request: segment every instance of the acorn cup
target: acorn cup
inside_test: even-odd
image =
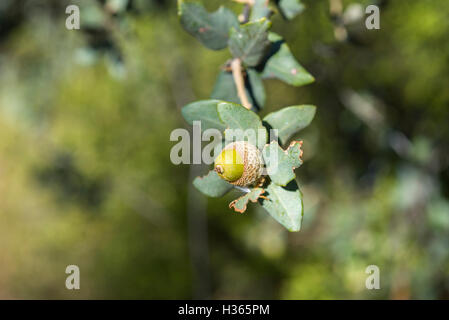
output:
[[[227,145],[215,159],[214,169],[221,178],[236,186],[245,187],[254,185],[258,183],[262,176],[264,166],[263,163],[262,155],[257,147],[245,141],[238,141]]]

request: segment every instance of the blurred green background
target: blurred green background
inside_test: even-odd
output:
[[[290,234],[255,204],[242,216],[228,209],[228,203],[239,194],[234,192],[221,199],[206,199],[190,186],[193,176],[208,169],[170,163],[170,131],[186,126],[179,109],[188,102],[208,98],[221,65],[231,56],[227,50],[211,52],[182,30],[176,15],[176,1],[150,0],[110,1],[4,0],[0,1],[0,298],[84,299],[114,298],[173,299],[177,298],[370,299],[449,298],[449,20],[448,0],[343,1],[349,41],[336,41],[328,0],[303,0],[308,9],[290,23],[277,14],[273,18],[273,30],[285,37],[297,59],[316,77],[316,83],[296,89],[273,79],[265,82],[268,102],[261,115],[294,104],[317,104],[316,120],[297,137],[304,140],[305,163],[297,172],[304,195],[305,213],[302,232]],[[381,7],[381,30],[366,30],[361,11],[370,3]],[[65,29],[65,7],[71,3],[81,6],[81,31]],[[72,291],[65,289],[65,268],[72,263],[81,269],[81,289]],[[366,267],[373,264],[380,267],[380,290],[365,289]],[[228,0],[202,1],[210,11],[223,4],[238,12],[242,7]]]

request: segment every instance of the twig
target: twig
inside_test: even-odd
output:
[[[238,96],[243,106],[249,110],[252,108],[252,104],[250,103],[246,94],[244,78],[243,79],[242,66],[242,61],[238,58],[236,58],[231,61],[231,67],[234,80],[237,90]]]
[[[243,13],[239,15],[239,21],[241,24],[245,24],[245,23],[249,22],[251,11],[251,6],[249,4],[245,4],[243,11]]]

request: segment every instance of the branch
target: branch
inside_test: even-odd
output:
[[[236,58],[231,61],[231,67],[234,80],[237,90],[238,96],[243,106],[249,110],[252,108],[252,104],[250,103],[246,94],[244,78],[243,79],[242,68],[242,61],[238,58]]]

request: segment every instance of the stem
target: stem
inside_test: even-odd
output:
[[[191,165],[189,169],[189,180],[187,194],[186,212],[187,220],[187,236],[189,252],[189,256],[193,281],[192,290],[192,295],[194,299],[211,299],[208,233],[207,201],[205,197],[196,190],[192,183],[195,177],[199,175],[204,171],[201,165]],[[196,100],[191,84],[191,80],[189,76],[183,56],[177,52],[169,49],[179,47],[178,39],[175,33],[169,28],[165,37],[163,37],[160,43],[160,52],[171,52],[164,60],[166,71],[169,77],[169,82],[176,107],[179,109],[187,103]],[[190,135],[192,138],[192,133],[190,130]]]
[[[249,21],[251,10],[255,3],[255,0],[234,0],[232,1],[244,4],[245,4],[243,11],[243,13],[239,15],[239,22],[243,24],[249,22]]]
[[[234,80],[237,90],[238,96],[243,106],[249,110],[252,108],[252,104],[250,103],[246,94],[245,85],[244,79],[242,71],[242,63],[241,59],[237,58],[236,58],[231,61],[231,67]]]

